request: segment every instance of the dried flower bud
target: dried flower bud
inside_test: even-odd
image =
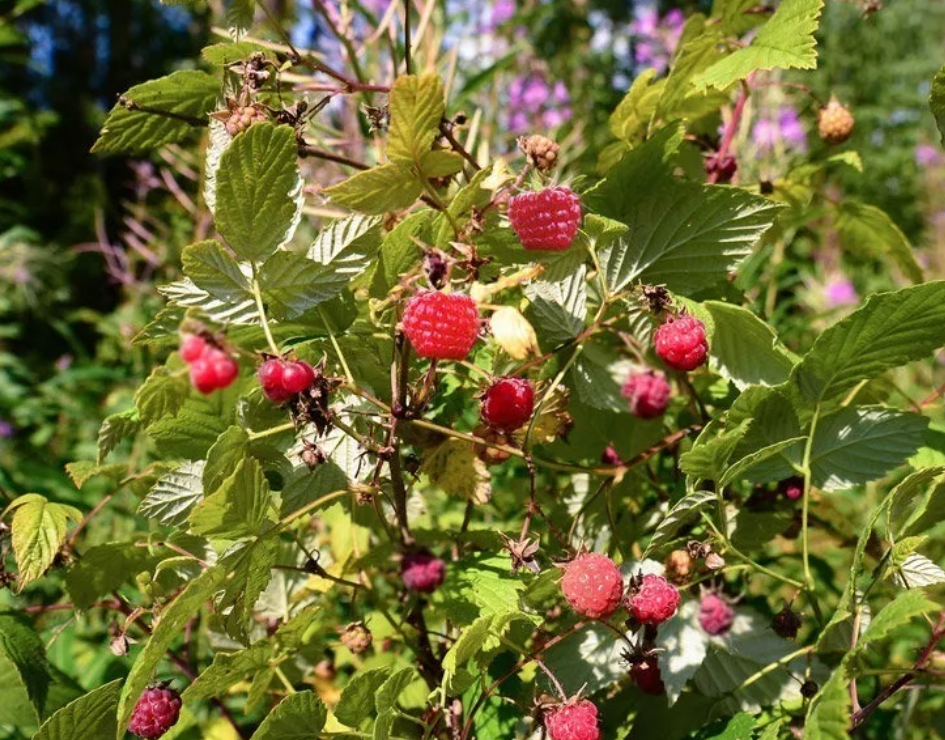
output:
[[[530,355],[538,355],[538,345],[537,336],[534,329],[524,316],[515,307],[503,306],[493,312],[490,322],[491,332],[499,346],[512,358],[519,361],[527,359]]]

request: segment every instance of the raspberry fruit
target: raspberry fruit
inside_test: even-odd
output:
[[[587,553],[577,557],[567,565],[561,583],[562,592],[570,605],[580,615],[594,619],[607,618],[618,609],[623,597],[624,586],[621,572],[611,559],[601,554]]]
[[[282,386],[285,391],[291,395],[294,395],[302,392],[309,388],[315,380],[315,374],[313,369],[307,362],[287,362],[283,370]]]
[[[265,396],[274,402],[281,403],[311,387],[316,379],[316,372],[307,362],[286,362],[280,359],[272,358],[264,362],[256,372]]]
[[[581,222],[582,211],[579,197],[568,188],[559,186],[545,189],[539,192],[529,192],[510,198],[508,215],[511,225],[526,250],[560,251],[568,249],[572,244]]]
[[[852,113],[833,96],[828,104],[818,112],[818,132],[822,140],[831,146],[841,144],[848,140],[852,134],[855,123]]]
[[[348,624],[340,638],[343,645],[356,655],[362,654],[369,650],[373,641],[373,635],[362,622]]]
[[[208,346],[206,340],[202,337],[198,335],[186,335],[182,340],[180,347],[180,355],[183,360],[189,364],[194,362],[202,357]]]
[[[528,380],[514,377],[504,377],[496,380],[486,389],[481,402],[481,417],[485,423],[496,429],[509,432],[520,428],[528,422],[532,415],[534,407],[534,393],[532,385]]]
[[[732,626],[735,614],[730,604],[722,597],[714,593],[707,593],[700,601],[699,624],[710,635],[716,636],[726,634]]]
[[[138,737],[150,739],[158,738],[165,734],[178,720],[182,703],[179,693],[172,689],[161,686],[147,688],[140,697],[133,710],[128,727],[129,731]]]
[[[404,585],[408,590],[426,594],[433,593],[444,581],[446,567],[444,561],[429,554],[420,553],[404,555],[401,566],[401,574]]]
[[[678,585],[685,584],[688,580],[693,571],[694,562],[692,556],[685,550],[673,550],[667,557],[664,565],[667,578],[672,582]]]
[[[520,138],[518,142],[519,147],[533,165],[542,173],[546,173],[552,170],[558,162],[559,145],[548,137],[538,134]]]
[[[700,320],[690,315],[683,315],[675,319],[669,319],[656,330],[654,337],[656,353],[665,364],[671,368],[687,372],[697,368],[707,361],[708,346],[704,325]]]
[[[656,657],[651,656],[632,664],[630,671],[632,681],[640,691],[646,694],[656,696],[665,694],[665,687],[662,681],[657,659]]]
[[[631,413],[639,418],[647,420],[654,419],[662,416],[668,405],[671,389],[663,374],[653,371],[643,371],[631,374],[623,385],[622,394],[629,402]]]
[[[772,628],[775,633],[781,637],[787,639],[795,639],[802,624],[801,616],[792,610],[791,605],[786,605],[780,612],[776,614],[772,621]]]
[[[225,125],[228,134],[232,137],[234,137],[251,127],[254,123],[264,122],[268,120],[264,110],[252,106],[239,106],[234,109],[226,120]]]
[[[554,708],[545,716],[544,723],[550,740],[600,740],[600,731],[598,725],[598,709],[589,699],[565,704]]]
[[[238,375],[239,370],[237,362],[222,350],[214,347],[208,347],[200,358],[192,363],[190,369],[190,376],[192,384],[200,393],[207,394],[211,393],[215,390],[227,387],[235,380]]]
[[[630,610],[637,622],[644,625],[658,625],[668,620],[675,614],[680,602],[680,595],[678,590],[663,577],[655,574],[648,574],[641,577],[629,600]]]
[[[412,346],[421,358],[461,360],[467,357],[479,334],[479,315],[475,302],[468,296],[456,293],[444,293],[436,291],[421,291],[407,302],[403,318],[403,329]]]
[[[804,480],[798,477],[794,477],[781,481],[778,486],[778,491],[791,501],[796,501],[803,496]]]

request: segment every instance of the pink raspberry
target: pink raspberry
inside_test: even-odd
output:
[[[600,731],[598,725],[598,709],[590,700],[581,700],[576,702],[559,705],[546,714],[544,721],[550,740],[600,740]]]
[[[632,681],[640,691],[646,694],[656,696],[665,694],[665,686],[662,681],[657,657],[651,656],[632,664],[630,671]]]
[[[299,361],[300,362],[287,362],[283,370],[282,387],[287,393],[294,395],[302,392],[308,389],[315,380],[315,373],[312,367],[308,363]]]
[[[492,428],[508,432],[524,426],[531,418],[534,406],[534,393],[532,385],[528,380],[514,377],[503,377],[496,380],[488,387],[483,395],[480,409],[482,420]]]
[[[779,482],[778,490],[787,498],[791,501],[796,501],[803,496],[804,480],[798,477],[793,477]]]
[[[190,376],[192,384],[199,392],[206,395],[218,389],[226,388],[237,378],[239,371],[239,367],[235,360],[222,350],[215,347],[208,347],[201,356],[190,365]]]
[[[714,636],[727,634],[733,622],[735,614],[733,609],[725,599],[714,593],[707,593],[701,600],[700,605],[699,622],[703,629],[709,634]]]
[[[574,558],[566,567],[561,583],[562,592],[570,605],[578,614],[593,619],[607,618],[618,609],[622,601],[624,588],[622,575],[619,569],[611,559],[601,554],[587,553]]]
[[[518,195],[510,199],[508,215],[511,225],[526,250],[560,251],[568,249],[572,244],[580,226],[582,213],[580,199],[568,188],[559,186],[545,189],[539,192],[529,192]]]
[[[276,358],[271,358],[261,365],[257,373],[264,395],[275,403],[281,403],[311,387],[316,379],[316,372],[308,363],[301,361],[289,362]]]
[[[680,602],[680,595],[678,589],[661,576],[653,574],[643,575],[630,598],[630,610],[638,623],[645,625],[658,625],[669,619],[675,614]]]
[[[401,574],[403,583],[408,590],[427,594],[435,592],[445,579],[445,573],[446,567],[444,561],[427,553],[405,554],[401,564]]]
[[[479,316],[476,304],[469,296],[457,293],[445,293],[427,290],[419,292],[408,301],[403,318],[403,329],[412,346],[421,358],[461,360],[467,357],[479,334]]]
[[[188,363],[192,363],[200,358],[207,349],[208,345],[205,339],[198,335],[187,335],[183,337],[180,347],[180,354],[182,359]]]
[[[647,420],[657,418],[664,413],[668,405],[671,389],[663,374],[653,371],[644,371],[631,374],[624,384],[622,390],[622,395],[629,401],[631,413],[639,418]]]
[[[656,353],[665,364],[674,369],[687,372],[697,368],[706,362],[708,347],[704,324],[693,316],[684,314],[675,319],[668,320],[657,329],[654,335]]]
[[[162,737],[177,722],[182,704],[180,694],[172,689],[161,686],[147,688],[140,697],[133,710],[128,728],[130,732],[142,738],[150,739]]]

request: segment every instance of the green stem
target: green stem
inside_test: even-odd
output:
[[[812,447],[818,421],[820,409],[819,403],[814,412],[809,434],[805,447],[802,468],[804,475],[804,484],[802,508],[802,554],[805,584],[807,590],[813,591],[815,587],[814,579],[810,568],[809,557],[809,508],[812,476],[811,465]]]
[[[756,562],[736,548],[730,541],[715,525],[703,511],[702,515],[703,519],[721,541],[726,549],[726,553],[730,553],[747,564],[755,570],[774,579],[801,590],[805,589],[805,584],[798,581],[782,575]]]
[[[324,311],[323,307],[319,305],[318,309],[319,315],[324,323],[333,347],[338,356],[344,372],[347,381],[350,385],[354,385],[355,381],[348,365],[345,357],[332,329],[328,318]]]
[[[278,347],[270,330],[258,278],[256,264],[252,263],[252,283],[251,288],[257,309],[263,331],[270,349],[275,356],[281,357],[281,352]]]

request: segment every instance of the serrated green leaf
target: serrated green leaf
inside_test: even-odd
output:
[[[42,639],[34,630],[25,616],[2,610],[0,614],[0,675],[5,679],[3,683],[5,694],[9,691],[10,699],[17,698],[20,690],[31,712],[17,712],[18,715],[32,714],[32,719],[38,723],[46,714],[46,708],[53,677],[53,668],[47,659]]]
[[[417,677],[416,670],[412,667],[401,669],[393,674],[381,684],[375,695],[375,708],[379,715],[391,712],[396,712],[398,708],[398,700],[405,690]]]
[[[248,648],[230,653],[219,652],[214,655],[213,662],[183,691],[182,698],[185,703],[223,696],[234,685],[247,677],[268,667],[274,653],[273,645],[265,641],[259,641]]]
[[[191,531],[199,536],[227,539],[236,539],[256,535],[265,520],[270,500],[269,487],[260,465],[255,459],[248,458],[241,461],[231,476],[226,479],[214,493],[206,497],[194,508],[189,517]]]
[[[923,588],[939,584],[945,583],[945,570],[920,553],[912,553],[895,567],[890,566],[885,574],[887,578],[891,578],[902,588],[906,589]]]
[[[655,531],[646,552],[647,555],[672,539],[680,529],[693,521],[704,508],[717,501],[716,495],[713,491],[699,490],[685,496],[673,506],[662,520]]]
[[[807,717],[804,727],[806,740],[848,740],[849,736],[848,730],[851,718],[851,698],[842,665],[831,676],[809,706]]]
[[[228,304],[237,304],[252,299],[252,295],[249,280],[240,265],[216,240],[206,240],[186,246],[182,254],[184,273],[198,288],[207,292],[210,296]]]
[[[121,680],[115,680],[82,696],[56,711],[40,728],[32,740],[73,740],[78,737],[87,740],[111,740],[115,735],[117,727],[115,715],[121,688]]]
[[[186,379],[164,367],[157,367],[135,393],[135,403],[141,423],[147,428],[152,424],[168,416],[173,417],[182,407],[190,394],[190,387]]]
[[[778,456],[793,447],[802,448],[806,437],[796,437],[783,440],[754,451],[742,457],[728,467],[721,479],[720,484],[723,488],[739,479],[754,468],[770,459]]]
[[[426,152],[421,158],[419,164],[419,170],[425,178],[440,178],[449,176],[462,171],[465,161],[461,155],[455,152],[443,150]]]
[[[202,476],[204,469],[204,461],[185,463],[174,471],[160,477],[139,505],[137,514],[156,520],[163,525],[179,527],[185,524],[193,507],[203,498]]]
[[[89,480],[99,477],[105,478],[115,484],[120,483],[128,474],[128,465],[123,463],[107,465],[98,465],[91,461],[77,461],[66,464],[65,470],[77,488],[81,489]]]
[[[133,543],[117,542],[95,546],[82,553],[82,558],[71,567],[66,576],[66,588],[75,607],[81,610],[89,609],[95,601],[107,596],[127,582],[131,582],[138,573],[152,568],[156,563],[156,557],[149,552],[148,548],[138,547]]]
[[[275,53],[254,42],[248,41],[238,41],[213,44],[205,47],[201,51],[201,56],[209,64],[221,66],[227,66],[244,60],[250,56],[259,53],[274,61],[277,59]]]
[[[909,590],[900,594],[891,602],[874,615],[867,628],[860,636],[855,653],[861,653],[865,651],[872,645],[885,639],[894,631],[911,622],[913,618],[938,610],[939,606],[933,602],[920,590]]]
[[[220,435],[208,452],[206,463],[202,476],[204,490],[213,493],[229,477],[246,455],[249,442],[249,436],[243,428],[235,425],[230,427]]]
[[[225,619],[226,630],[229,635],[245,644],[248,640],[247,628],[251,622],[256,601],[269,584],[272,569],[276,564],[279,554],[279,542],[278,533],[274,531],[248,543],[239,543],[223,554],[222,563],[231,574],[219,603],[221,611],[232,607]]]
[[[297,161],[297,143],[292,127],[259,123],[237,136],[222,155],[216,178],[216,201],[215,218],[217,229],[240,259],[262,261],[290,238],[300,215],[298,199],[301,185]]]
[[[664,80],[655,81],[658,71],[651,68],[642,71],[634,80],[629,90],[615,109],[609,119],[609,128],[615,138],[630,142],[635,141],[646,129],[649,125],[666,84]]]
[[[349,682],[343,692],[334,713],[336,718],[345,725],[355,728],[359,726],[361,722],[373,713],[375,708],[374,698],[379,688],[387,681],[391,674],[391,669],[385,666],[377,668],[358,671]]]
[[[742,307],[716,301],[707,301],[701,305],[711,316],[709,339],[711,360],[723,376],[730,380],[741,390],[751,385],[775,386],[788,380],[795,361],[791,354],[779,341],[773,329],[750,311]]]
[[[392,163],[410,166],[419,164],[423,156],[430,152],[433,142],[439,131],[439,126],[445,112],[444,93],[442,83],[436,74],[426,74],[421,76],[411,75],[401,75],[396,80],[390,93],[390,125],[386,153]]]
[[[207,73],[196,70],[179,70],[167,76],[131,87],[121,98],[127,103],[118,102],[107,116],[99,137],[92,148],[94,154],[144,154],[167,144],[180,141],[206,123],[208,113],[213,110],[221,93],[220,82]]]
[[[367,214],[376,215],[403,210],[414,204],[423,192],[423,186],[409,170],[396,164],[389,164],[376,167],[357,174],[323,191],[334,203]]]
[[[315,740],[321,733],[327,718],[327,709],[319,698],[312,691],[303,691],[292,694],[281,701],[269,714],[253,735],[251,740]]]
[[[140,427],[136,407],[107,417],[103,422],[98,435],[98,455],[97,461],[100,466],[107,457],[118,445],[124,439],[137,433]]]
[[[536,280],[526,287],[526,294],[530,301],[526,314],[538,334],[541,346],[548,351],[577,336],[585,327],[587,308],[587,293],[586,268],[582,265],[578,265],[576,270],[570,275],[558,281]]]
[[[727,466],[729,459],[738,445],[748,432],[751,420],[746,421],[716,437],[696,446],[680,457],[679,466],[682,471],[695,478],[716,481],[720,480]]]
[[[83,514],[73,506],[50,502],[43,496],[36,494],[26,494],[17,498],[7,507],[7,511],[13,511],[12,530],[12,542],[19,573],[18,587],[21,591],[26,585],[42,576],[52,564],[67,535],[69,521],[80,522]]]
[[[916,284],[923,281],[922,267],[917,262],[913,247],[906,236],[885,212],[874,206],[865,204],[851,198],[844,198],[838,209],[836,225],[843,248],[850,253],[856,255],[864,253],[871,257],[895,262],[909,280]]]
[[[241,325],[254,325],[259,323],[258,309],[254,300],[248,299],[235,304],[215,298],[206,291],[198,287],[189,279],[185,279],[157,287],[158,292],[169,300],[171,308],[196,310],[210,321],[226,326]],[[173,330],[176,334],[177,327]]]

